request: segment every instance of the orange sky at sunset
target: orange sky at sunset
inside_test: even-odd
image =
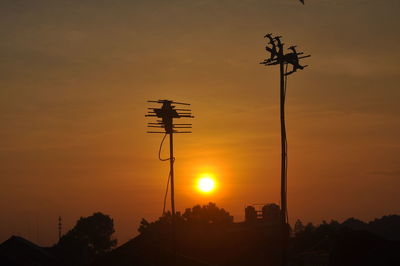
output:
[[[313,57],[304,60],[309,67],[289,77],[286,110],[289,149],[288,192],[288,207],[291,224],[297,219],[319,223],[324,219],[345,219],[352,216],[367,220],[387,214],[399,213],[400,159],[399,82],[400,2],[396,0],[307,0],[304,6],[294,0],[215,0],[187,1],[181,0],[115,1],[7,1],[0,2],[0,118],[0,242],[15,233],[43,245],[53,245],[57,240],[58,215],[64,218],[64,231],[71,229],[78,218],[100,210],[114,218],[119,245],[135,236],[141,219],[153,220],[161,215],[169,162],[159,162],[157,155],[162,135],[146,134],[148,118],[144,118],[149,99],[169,99],[191,103],[194,116],[192,134],[177,135],[175,139],[176,208],[181,211],[196,204],[216,203],[234,215],[236,221],[243,220],[245,204],[279,202],[280,183],[279,84],[277,67],[265,67],[259,64],[266,56],[264,35],[269,32],[282,35],[287,46],[294,44]],[[219,185],[214,193],[199,193],[194,186],[200,173],[213,173]]]

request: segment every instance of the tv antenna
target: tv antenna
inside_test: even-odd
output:
[[[282,36],[277,36],[273,37],[272,34],[267,34],[263,37],[269,41],[265,48],[270,55],[270,57],[259,63],[268,66],[279,65],[280,71],[280,113],[281,135],[281,150],[282,148],[281,158],[281,222],[283,238],[282,245],[282,266],[286,266],[288,262],[287,256],[288,252],[289,228],[288,220],[287,203],[287,140],[285,120],[285,103],[287,84],[287,76],[295,73],[299,70],[303,70],[308,65],[301,65],[299,60],[312,56],[303,54],[305,53],[296,51],[296,46],[291,46],[288,48],[289,52],[285,53],[284,48],[284,44],[281,40]],[[288,72],[288,66],[291,65],[292,69]]]
[[[176,102],[169,100],[161,100],[153,101],[151,100],[147,102],[161,104],[160,108],[151,107],[145,117],[155,117],[159,119],[154,122],[148,123],[148,128],[158,128],[162,131],[147,131],[147,133],[158,133],[165,134],[160,146],[159,155],[159,159],[164,161],[169,160],[170,164],[170,169],[166,192],[164,200],[164,205],[163,216],[165,212],[165,202],[168,191],[168,185],[170,185],[171,206],[172,222],[171,220],[172,234],[172,246],[175,259],[177,254],[176,245],[176,232],[175,234],[176,221],[174,187],[174,162],[175,160],[173,150],[173,135],[176,133],[191,133],[191,131],[184,131],[192,128],[192,124],[184,123],[174,123],[174,119],[185,118],[194,118],[189,108],[176,108],[176,105],[185,106],[190,106],[189,103]],[[162,145],[164,140],[167,135],[169,135],[170,155],[168,159],[161,159],[160,154]]]

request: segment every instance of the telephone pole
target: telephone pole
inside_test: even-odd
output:
[[[281,223],[282,243],[281,266],[288,266],[288,255],[289,227],[287,205],[287,149],[288,151],[287,143],[287,139],[285,119],[285,103],[287,84],[287,76],[297,72],[297,70],[303,70],[307,65],[304,66],[300,65],[299,60],[305,58],[310,57],[310,55],[305,55],[296,51],[296,46],[291,46],[288,48],[289,52],[285,54],[284,47],[284,43],[281,42],[281,36],[272,37],[272,34],[268,34],[263,37],[268,39],[268,44],[265,48],[270,54],[269,58],[260,63],[266,66],[279,65],[280,73],[280,118],[281,140],[281,215],[280,217]],[[292,65],[292,69],[288,73],[287,69],[289,64]]]

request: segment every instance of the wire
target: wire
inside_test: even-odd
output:
[[[165,214],[166,204],[169,188],[169,186],[171,178],[171,171],[170,169],[168,176],[167,182],[166,189],[163,202],[163,207],[162,216]],[[168,161],[172,160],[172,164],[173,162],[174,164],[175,158],[170,158],[172,157],[166,158],[161,158],[161,153],[163,144],[167,135],[168,134],[165,134],[160,144],[158,155],[160,161]]]
[[[167,181],[166,189],[164,197],[163,206],[162,216],[164,216],[166,207],[166,202],[169,189],[169,185],[171,176],[171,172],[170,170]]]
[[[166,159],[161,158],[161,153],[163,144],[165,139],[167,135],[166,133],[163,137],[163,138],[160,144],[158,155],[159,160],[162,161],[167,161],[171,159],[169,158],[164,158]]]

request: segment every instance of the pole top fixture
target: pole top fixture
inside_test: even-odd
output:
[[[294,73],[298,70],[302,70],[309,65],[301,65],[299,61],[302,59],[310,57],[312,55],[303,55],[303,52],[298,52],[296,49],[297,46],[291,46],[288,48],[289,52],[285,53],[284,50],[284,45],[281,41],[282,36],[273,36],[270,32],[263,37],[269,40],[268,45],[265,47],[266,51],[270,53],[270,57],[259,63],[268,66],[282,64],[287,64],[285,65],[291,64],[293,67],[291,71],[285,73],[285,75],[289,75]]]
[[[164,131],[149,131],[146,133],[162,133],[166,134],[179,133],[192,133],[189,131],[179,131],[176,129],[183,128],[191,128],[191,124],[174,124],[172,119],[185,118],[195,118],[192,114],[190,109],[177,109],[175,105],[182,105],[189,106],[189,103],[177,102],[170,100],[163,99],[165,100],[150,100],[147,102],[161,104],[161,107],[157,108],[150,107],[148,113],[144,116],[149,117],[156,117],[160,119],[155,123],[148,123],[148,127],[153,128],[157,128],[164,129]]]

